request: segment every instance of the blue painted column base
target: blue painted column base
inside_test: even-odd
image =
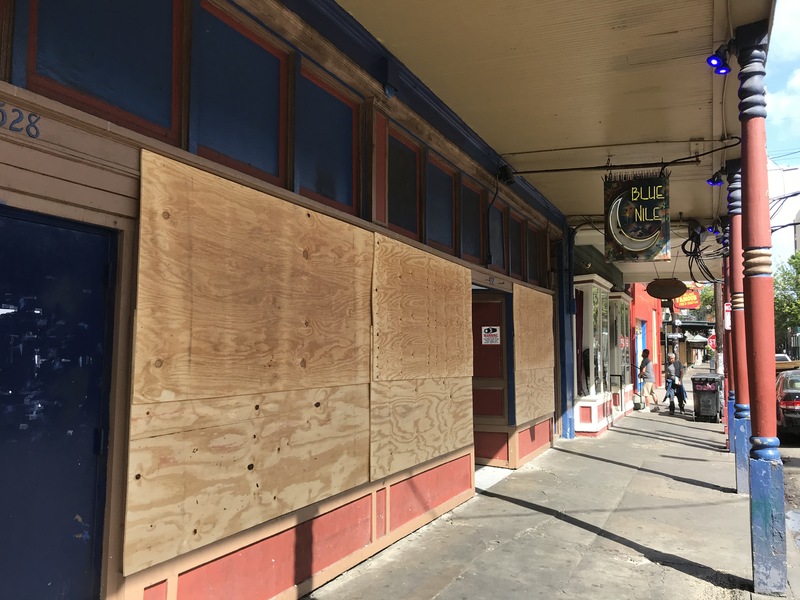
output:
[[[728,449],[730,453],[735,453],[734,438],[734,418],[735,392],[731,391],[729,394],[727,404],[727,419]]]
[[[750,486],[751,534],[754,593],[765,595],[784,595],[787,587],[786,537],[783,469],[778,448],[779,444],[778,438],[753,437],[750,459]]]
[[[733,430],[735,454],[736,474],[736,486],[738,494],[748,494],[750,482],[749,469],[750,442],[751,432],[750,409],[749,405],[736,404],[733,423]]]

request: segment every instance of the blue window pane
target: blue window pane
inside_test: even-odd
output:
[[[347,206],[353,207],[354,163],[353,159],[354,139],[354,112],[352,107],[302,75],[297,81],[297,99],[296,156],[300,187]]]
[[[427,187],[426,219],[428,240],[439,243],[448,248],[453,248],[453,191],[454,185],[453,176],[431,163],[428,164],[426,188]]]
[[[416,235],[418,229],[418,153],[390,135],[388,149],[388,202],[389,224],[402,228]]]
[[[539,235],[535,232],[529,229],[528,234],[528,279],[532,281],[539,281],[539,266],[541,262],[541,245]]]
[[[280,96],[281,70],[280,59],[241,33],[200,7],[196,0],[193,27],[190,150],[197,152],[197,145],[206,147],[272,175],[279,176],[281,100]]]
[[[489,212],[489,226],[491,241],[490,239],[491,264],[504,269],[506,264],[505,257],[505,245],[504,241],[505,235],[504,220],[504,216],[502,211],[493,205]]]
[[[39,0],[35,72],[69,87],[97,98],[163,127],[170,129],[172,112],[172,39],[173,13],[172,2],[165,0],[70,0]]]
[[[481,232],[480,195],[474,190],[466,186],[462,186],[461,211],[461,236],[462,254],[466,254],[474,257],[481,257]]]
[[[522,276],[522,230],[520,222],[513,219],[509,219],[509,268],[511,273],[517,275]]]

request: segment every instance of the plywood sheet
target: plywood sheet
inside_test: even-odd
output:
[[[434,378],[464,377],[472,375],[471,298],[471,281],[468,269],[397,241],[375,234],[375,259],[373,283],[373,316],[374,324],[373,347],[373,381],[379,381]]]
[[[371,479],[375,480],[417,465],[446,453],[472,444],[472,393],[470,376],[444,379],[407,380],[387,382],[373,382],[371,388]]]
[[[320,391],[310,390],[305,394],[292,394],[292,401],[262,406],[260,417],[217,425],[196,415],[191,424],[200,428],[149,437],[138,437],[130,443],[127,513],[125,527],[124,574],[129,574],[364,483],[369,477],[369,385],[362,384]],[[188,426],[176,414],[167,419],[179,427]]]
[[[551,295],[515,284],[513,292],[515,404],[516,423],[521,424],[554,413],[555,389],[554,373],[555,361],[555,347],[553,331],[553,299]]]
[[[139,263],[134,368],[134,404],[224,397],[369,382],[370,334],[370,287],[373,256],[373,234],[356,227],[143,150]]]
[[[519,285],[514,285],[513,294],[514,338],[514,351],[515,369],[523,370],[554,366],[555,360],[553,325],[553,299],[551,295]]]
[[[555,397],[554,370],[551,366],[545,368],[525,370],[515,372],[516,423],[519,425],[555,413]]]

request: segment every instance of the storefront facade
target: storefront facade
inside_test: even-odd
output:
[[[51,512],[57,524],[23,535],[3,562],[2,596],[47,598],[52,593],[112,599],[298,597],[474,495],[474,462],[519,466],[549,447],[563,425],[562,381],[573,378],[572,365],[555,359],[572,353],[570,340],[555,333],[568,326],[569,249],[562,215],[529,185],[500,183],[491,161],[472,149],[481,139],[461,139],[388,94],[382,82],[283,4],[214,2],[128,3],[67,9],[32,0],[2,6],[2,44],[11,57],[2,69],[0,145],[0,250],[16,267],[4,278],[0,330],[9,349],[2,374],[18,373],[6,401],[3,446],[32,449],[4,466],[18,498],[7,526],[22,530],[40,514]],[[21,472],[61,471],[45,495]],[[67,495],[74,467],[88,493],[74,498]],[[53,548],[46,576],[41,573],[41,548]]]

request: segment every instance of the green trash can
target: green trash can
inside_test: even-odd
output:
[[[723,375],[715,373],[707,373],[700,375],[693,375],[691,379],[693,391],[694,417],[694,421],[707,421],[716,423],[720,423],[724,401],[724,379]]]

